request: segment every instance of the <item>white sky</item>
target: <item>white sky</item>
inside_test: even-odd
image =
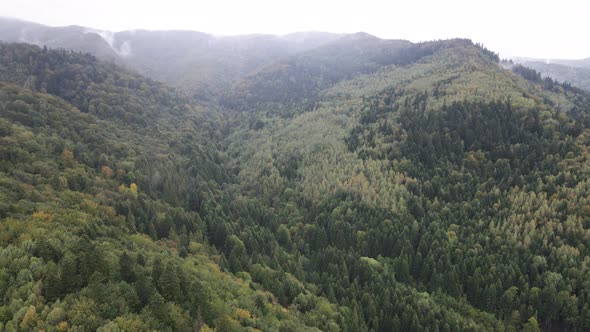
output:
[[[179,29],[194,30],[223,35],[258,33],[282,34],[296,31],[367,32],[382,38],[408,39],[415,42],[456,37],[470,38],[501,54],[502,57],[523,56],[542,58],[565,58],[573,59],[590,57],[590,0],[535,1],[527,0],[408,0],[404,1],[392,0],[335,1],[331,0],[212,0],[206,1],[192,0],[0,0],[0,16],[14,17],[54,26],[77,25],[115,31],[130,29]]]

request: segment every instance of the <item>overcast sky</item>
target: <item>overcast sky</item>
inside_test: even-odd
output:
[[[590,1],[584,0],[537,1],[523,0],[450,0],[408,0],[404,1],[390,0],[335,1],[329,0],[215,0],[208,1],[186,0],[1,0],[0,16],[14,17],[54,26],[79,25],[113,31],[132,29],[178,29],[195,30],[222,35],[257,33],[285,34],[290,32],[311,30],[335,32],[367,32],[382,38],[395,38],[419,41],[457,37],[470,38],[501,54],[502,57],[523,56],[542,58],[566,58],[573,59],[590,57]]]

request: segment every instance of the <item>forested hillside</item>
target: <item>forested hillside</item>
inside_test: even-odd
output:
[[[0,228],[2,252],[0,265],[0,328],[7,330],[71,330],[84,331],[105,330],[193,330],[210,326],[222,330],[236,330],[241,325],[266,330],[278,329],[281,325],[305,327],[304,317],[321,315],[313,309],[303,314],[289,313],[278,305],[273,295],[250,285],[246,274],[239,278],[222,271],[217,264],[223,259],[207,245],[208,225],[216,222],[215,198],[226,175],[220,163],[222,156],[217,149],[220,123],[215,115],[160,84],[96,60],[91,56],[61,51],[46,51],[35,46],[20,45],[0,45],[1,79],[23,85],[35,91],[4,83],[0,87],[1,109]]]
[[[260,120],[247,122],[243,131],[232,133],[229,156],[235,156],[243,194],[263,199],[275,211],[290,211],[286,218],[275,212],[278,220],[284,220],[296,253],[302,253],[311,268],[303,268],[308,282],[319,284],[325,296],[359,312],[364,328],[376,330],[422,330],[445,329],[450,320],[421,316],[408,298],[401,301],[386,278],[394,275],[394,282],[415,291],[426,291],[435,303],[431,307],[458,310],[453,301],[469,306],[459,311],[465,317],[486,311],[498,320],[478,329],[518,330],[540,325],[582,330],[587,329],[587,255],[588,227],[584,210],[588,193],[584,193],[588,96],[578,89],[552,81],[528,81],[499,67],[496,55],[467,41],[448,41],[439,49],[436,43],[421,45],[435,50],[406,65],[384,66],[374,73],[357,76],[315,93],[314,108],[287,120],[263,111]],[[370,270],[354,262],[370,262],[384,270]],[[243,141],[252,141],[251,149],[244,149]],[[458,320],[454,328],[467,329]],[[365,280],[368,270],[373,277]]]
[[[90,55],[23,44],[0,44],[0,182],[0,330],[93,331],[161,330],[176,331],[489,331],[590,330],[590,168],[590,95],[579,88],[542,77],[537,71],[520,66],[504,70],[496,54],[465,39],[418,43],[384,40],[365,34],[354,34],[255,65],[247,74],[237,69],[219,99],[201,99],[199,92],[187,94]]]

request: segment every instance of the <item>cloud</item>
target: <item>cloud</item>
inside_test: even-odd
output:
[[[102,30],[88,29],[83,33],[94,33],[99,35],[102,39],[106,41],[109,46],[121,57],[128,57],[132,55],[132,49],[129,41],[123,41],[118,48],[115,44],[115,33],[110,31]]]
[[[20,42],[37,45],[41,46],[41,44],[42,44],[40,40],[29,35],[28,30],[25,28],[23,28],[20,33],[18,40]]]
[[[132,55],[131,45],[130,45],[129,41],[124,41],[121,45],[119,49],[118,54],[123,57],[128,57]]]

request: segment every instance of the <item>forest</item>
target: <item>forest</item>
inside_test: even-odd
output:
[[[0,331],[586,331],[590,330],[590,109],[590,93],[568,83],[558,82],[524,66],[503,66],[497,54],[469,40],[458,39],[418,43],[387,41],[358,33],[267,63],[228,84],[226,77],[209,83],[226,89],[208,91],[205,99],[196,91],[173,87],[85,52],[0,42]]]

